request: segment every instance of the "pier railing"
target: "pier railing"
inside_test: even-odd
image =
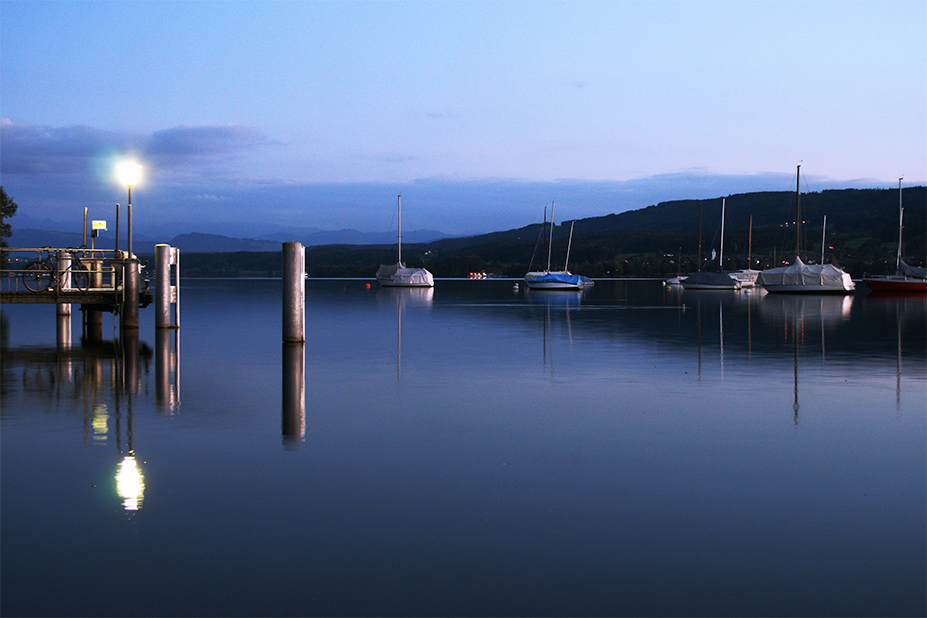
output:
[[[78,297],[107,297],[114,303],[118,301],[123,289],[124,266],[129,257],[126,252],[82,247],[76,248],[41,247],[37,248],[15,248],[1,247],[0,252],[0,289],[6,302],[25,302],[30,303],[53,302],[85,302]]]

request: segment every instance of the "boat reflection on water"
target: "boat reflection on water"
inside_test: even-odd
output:
[[[401,381],[402,324],[402,316],[406,308],[424,308],[429,309],[433,306],[434,287],[381,287],[377,293],[377,304],[386,303],[395,304],[397,317],[397,364],[397,381]]]
[[[552,376],[554,368],[554,328],[553,317],[558,311],[562,311],[563,322],[565,326],[568,342],[573,343],[573,325],[571,317],[572,311],[578,309],[582,303],[583,295],[583,290],[574,290],[534,288],[528,288],[525,295],[529,305],[544,307],[543,324],[543,339],[542,356],[544,367],[549,369]]]
[[[795,318],[802,320],[811,320],[826,324],[833,324],[843,322],[849,319],[855,296],[851,295],[788,295],[770,294],[765,296],[759,306],[761,316],[768,317]]]

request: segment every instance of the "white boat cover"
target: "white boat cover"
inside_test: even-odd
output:
[[[404,287],[433,287],[434,283],[433,276],[429,271],[423,268],[414,268],[406,267],[402,262],[391,265],[381,265],[376,273],[376,277],[379,284],[383,286]]]
[[[778,291],[799,292],[803,291],[814,292],[845,292],[854,290],[855,286],[849,274],[832,264],[816,265],[806,265],[797,256],[795,263],[789,266],[764,270],[758,275],[757,284],[772,292]]]

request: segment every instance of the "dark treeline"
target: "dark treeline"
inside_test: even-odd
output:
[[[697,271],[700,263],[718,249],[722,199],[671,201],[639,210],[575,221],[569,261],[570,271],[592,277],[660,277]],[[898,235],[898,190],[850,189],[801,194],[801,257],[807,261],[820,262],[824,221],[826,214],[825,259],[841,265],[854,277],[894,272]],[[522,228],[471,237],[446,239],[427,244],[403,244],[403,261],[410,266],[425,266],[437,277],[466,277],[472,272],[488,272],[499,276],[520,277],[531,268],[545,268],[547,260],[547,236],[540,223]],[[727,196],[724,247],[724,269],[767,268],[794,259],[796,240],[795,225],[796,203],[794,192],[764,192]],[[307,271],[311,277],[373,277],[378,265],[396,262],[395,246],[328,245],[306,248]],[[185,253],[182,262],[183,276],[281,276],[280,252],[237,252],[233,253]],[[927,252],[927,187],[904,188],[904,252],[907,262],[923,266]],[[551,264],[554,269],[563,268],[572,221],[555,225]]]

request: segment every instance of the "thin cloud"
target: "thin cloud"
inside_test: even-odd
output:
[[[237,153],[271,143],[263,133],[251,127],[234,124],[232,125],[203,125],[199,126],[183,125],[153,133],[146,149],[147,155],[158,156],[208,158]]]
[[[112,132],[81,125],[66,127],[33,126],[16,124],[11,119],[5,118],[0,121],[0,141],[3,149],[0,170],[4,175],[16,174],[33,175],[86,174],[101,166],[101,161],[108,161],[123,154],[132,153],[149,161],[159,168],[180,168],[216,164],[235,159],[252,150],[275,143],[258,130],[244,125],[184,125],[155,132],[149,136]]]
[[[7,118],[0,119],[0,143],[2,143],[3,155],[0,159],[0,174],[46,175],[77,174],[88,172],[101,153],[109,149],[124,149],[129,140],[114,133],[80,125],[65,127],[33,126],[16,124]]]

